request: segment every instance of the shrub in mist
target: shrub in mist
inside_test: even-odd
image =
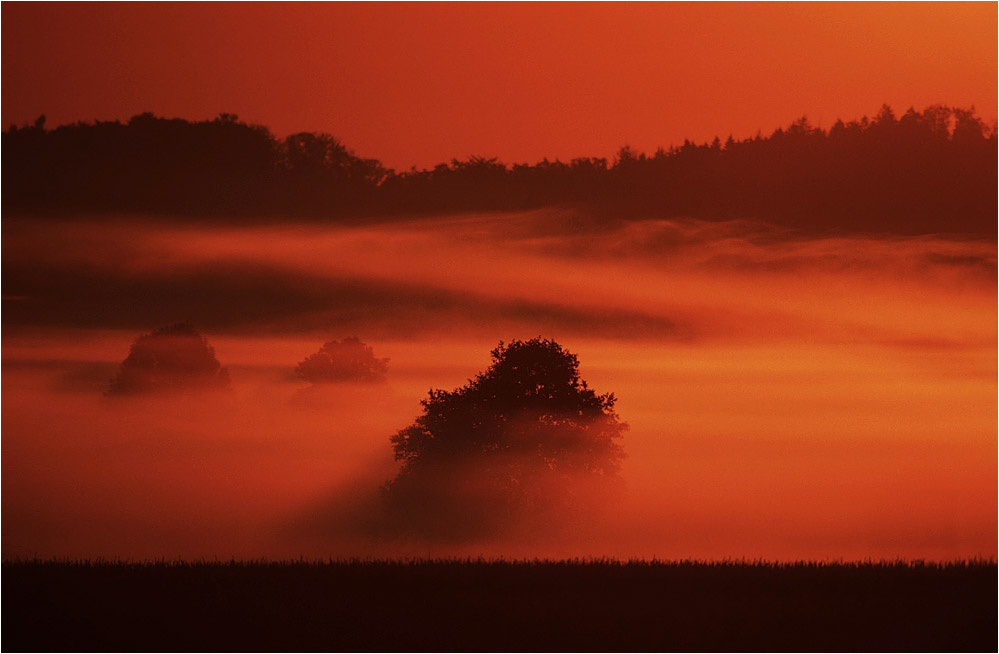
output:
[[[389,358],[380,359],[375,357],[372,348],[355,337],[350,337],[339,341],[334,340],[326,343],[315,354],[311,355],[297,365],[295,372],[300,379],[315,384],[343,382],[384,382],[387,371]]]
[[[548,527],[585,518],[620,492],[619,463],[625,455],[618,441],[627,427],[616,415],[614,394],[597,394],[580,378],[578,358],[554,341],[538,338],[525,341],[516,340],[492,350],[492,365],[462,387],[449,391],[434,388],[422,402],[423,412],[414,423],[390,438],[397,460],[403,463],[398,475],[384,486],[384,496],[394,528],[423,537],[459,540]]]
[[[188,324],[176,324],[161,328],[151,333],[140,335],[132,345],[129,355],[122,363],[106,394],[110,396],[121,396],[167,392],[220,389],[229,386],[229,378],[227,370],[221,366],[207,340]]]

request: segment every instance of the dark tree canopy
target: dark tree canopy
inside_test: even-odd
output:
[[[297,377],[314,384],[355,381],[362,382],[376,382],[385,380],[389,358],[376,358],[372,348],[355,337],[349,337],[339,341],[334,340],[324,344],[319,351],[300,362],[296,368]]]
[[[386,168],[376,160],[359,157],[330,134],[299,133],[278,140],[265,127],[245,124],[229,113],[208,122],[137,115],[125,123],[101,121],[46,128],[43,116],[30,125],[12,126],[2,134],[4,209],[42,215],[70,211],[167,213],[179,216],[305,216],[342,219],[473,210],[518,210],[560,205],[583,207],[615,217],[684,217],[708,220],[754,219],[808,231],[995,234],[997,205],[997,137],[995,125],[987,125],[970,109],[933,106],[898,114],[885,105],[877,115],[819,128],[803,118],[770,134],[741,139],[717,137],[705,143],[685,142],[647,154],[624,146],[612,161],[599,157],[511,164],[478,156],[399,173]]]
[[[131,347],[129,355],[122,363],[117,376],[112,380],[107,396],[119,396],[191,390],[205,390],[225,388],[229,383],[228,371],[216,359],[214,350],[201,335],[188,324],[175,324],[138,337]]]
[[[488,532],[520,519],[587,510],[584,494],[596,488],[603,495],[612,495],[623,450],[617,442],[627,427],[616,415],[614,394],[596,394],[579,375],[577,357],[552,340],[537,338],[526,341],[517,340],[492,350],[492,365],[464,386],[451,391],[435,389],[422,402],[423,416],[391,438],[396,457],[403,465],[397,477],[386,485],[386,499],[412,530],[435,536],[461,536]]]

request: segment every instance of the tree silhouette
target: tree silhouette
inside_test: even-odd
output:
[[[331,341],[324,344],[319,351],[300,362],[296,368],[296,373],[299,378],[314,384],[354,381],[365,382],[376,382],[385,380],[389,358],[381,359],[375,357],[372,348],[355,337],[349,337],[339,341]]]
[[[129,355],[122,363],[117,376],[113,379],[106,395],[111,396],[121,396],[190,390],[205,390],[225,388],[229,383],[228,373],[215,357],[214,350],[200,334],[187,324],[175,324],[138,337],[131,347]]]
[[[392,513],[404,529],[427,536],[460,538],[487,534],[519,522],[585,513],[594,499],[611,494],[618,484],[617,470],[624,453],[617,441],[627,427],[614,412],[614,394],[597,395],[579,376],[577,357],[554,341],[538,338],[527,341],[516,340],[492,350],[492,366],[461,387],[451,391],[433,389],[422,403],[423,415],[391,438],[396,459],[403,463],[399,475],[385,486],[385,496]]]

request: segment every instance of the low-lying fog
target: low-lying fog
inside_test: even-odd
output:
[[[204,227],[124,220],[32,224],[5,218],[3,246],[3,557],[298,557],[474,554],[520,556],[844,558],[996,556],[997,361],[996,244],[955,238],[805,237],[747,223],[615,222],[555,211],[406,221],[358,227]],[[462,547],[371,539],[342,517],[361,506],[396,472],[388,437],[413,422],[430,387],[452,389],[487,367],[497,342],[540,335],[554,339],[579,356],[582,376],[597,393],[615,392],[619,416],[631,426],[624,436],[626,500],[612,512],[569,534],[528,533]],[[101,397],[138,334],[183,320],[205,335],[232,380],[228,393],[106,401]],[[329,340],[357,336],[390,361],[386,383],[334,385],[308,392],[293,367]]]

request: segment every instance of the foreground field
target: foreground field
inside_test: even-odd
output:
[[[144,563],[24,561],[3,563],[3,651],[750,651],[995,651],[997,644],[997,571],[995,562],[819,564],[575,561],[449,561]]]

